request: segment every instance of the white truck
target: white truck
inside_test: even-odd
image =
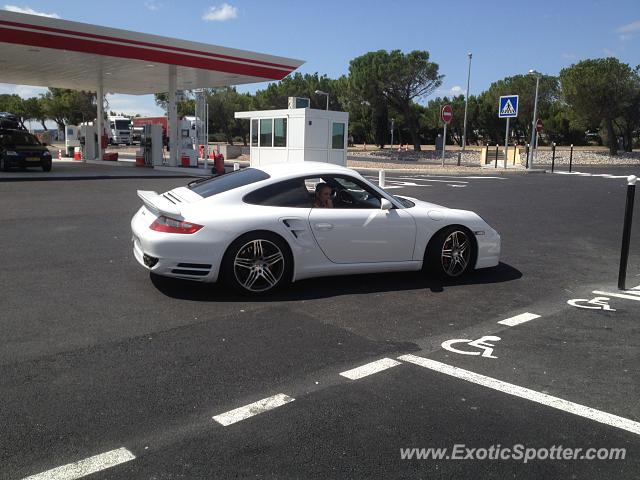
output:
[[[109,143],[114,145],[121,144],[131,145],[133,141],[132,122],[130,118],[122,116],[108,116],[109,128]]]

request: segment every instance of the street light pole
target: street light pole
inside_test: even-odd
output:
[[[315,90],[315,94],[319,95],[323,95],[326,96],[326,109],[328,112],[329,102],[329,94],[320,90]]]
[[[465,108],[464,117],[463,130],[462,147],[462,151],[465,151],[466,145],[466,131],[467,121],[468,101],[470,82],[470,74],[472,55],[471,51],[468,54],[468,71],[467,86],[465,98]]]
[[[534,141],[536,135],[537,113],[537,109],[539,86],[540,74],[531,69],[528,73],[532,73],[536,74],[536,85],[533,116],[532,126],[531,139],[530,146],[528,154],[528,168],[531,169],[533,165],[533,149],[535,144]]]

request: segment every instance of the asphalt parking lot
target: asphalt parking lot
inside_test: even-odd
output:
[[[221,287],[151,277],[133,260],[129,220],[140,204],[136,189],[163,191],[188,182],[180,178],[136,178],[42,182],[0,182],[3,273],[0,349],[0,478],[79,478],[79,472],[95,478],[557,478],[635,478],[640,468],[640,424],[639,389],[640,325],[640,275],[640,208],[637,204],[626,293],[616,288],[627,175],[634,169],[574,169],[583,174],[469,175],[387,174],[390,192],[477,212],[502,235],[503,252],[500,266],[475,272],[460,281],[443,283],[416,272],[304,280],[269,298],[245,299]],[[451,458],[456,444],[480,454],[485,449],[551,449],[558,446],[582,450],[577,459]],[[447,448],[444,458],[402,459],[402,449]],[[580,459],[588,449],[625,449],[625,459]]]

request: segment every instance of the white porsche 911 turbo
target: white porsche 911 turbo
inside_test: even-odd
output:
[[[499,235],[478,215],[470,211],[451,209],[412,198],[391,195],[353,170],[332,164],[303,162],[242,169],[222,176],[195,181],[162,194],[149,191],[137,191],[144,204],[131,220],[135,257],[140,264],[157,275],[207,282],[223,281],[245,293],[264,293],[296,280],[321,276],[424,269],[442,277],[457,277],[470,270],[498,265],[501,244]],[[319,183],[327,196],[329,201],[320,201],[314,192]]]

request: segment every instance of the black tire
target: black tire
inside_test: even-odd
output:
[[[255,231],[241,236],[230,245],[223,258],[221,269],[222,281],[234,289],[244,294],[257,295],[269,293],[277,290],[291,281],[293,269],[293,259],[288,245],[279,235],[266,231]]]
[[[477,256],[477,248],[475,240],[472,233],[467,229],[461,226],[454,226],[447,227],[436,233],[429,243],[424,258],[424,268],[427,272],[431,273],[440,278],[452,279],[462,276],[474,267]]]
[[[45,172],[50,172],[52,168],[52,161],[46,161],[42,163],[42,170]]]

